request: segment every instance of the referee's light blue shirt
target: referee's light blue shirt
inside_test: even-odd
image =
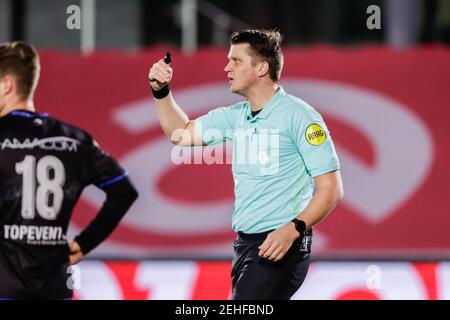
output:
[[[248,233],[257,233],[279,228],[294,218],[305,209],[312,197],[314,186],[313,177],[340,169],[340,165],[331,136],[321,116],[316,110],[300,99],[288,94],[280,87],[276,93],[260,113],[252,118],[250,105],[248,101],[237,103],[228,107],[218,108],[195,120],[196,127],[205,143],[211,145],[229,140],[233,140],[233,158],[232,169],[234,181],[235,206],[232,218],[232,230]]]

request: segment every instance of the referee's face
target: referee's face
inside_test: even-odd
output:
[[[258,74],[256,70],[256,64],[253,63],[252,57],[249,53],[250,49],[249,44],[245,43],[237,44],[231,45],[227,58],[228,58],[228,63],[224,70],[227,74],[230,86],[230,90],[234,93],[237,93],[246,96],[249,90],[258,80]]]

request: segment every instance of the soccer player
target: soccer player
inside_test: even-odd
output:
[[[89,134],[81,129],[35,111],[32,102],[40,71],[39,58],[35,48],[23,42],[0,43],[0,299],[70,299],[73,293],[68,279],[70,275],[69,265],[75,264],[104,240],[112,232],[138,195],[124,170],[115,160],[102,150]],[[105,192],[107,197],[101,209],[91,223],[73,241],[67,241],[66,234],[71,215],[83,189],[92,183]]]
[[[238,235],[234,245],[232,276],[232,299],[290,299],[302,284],[308,271],[312,233],[312,228],[325,218],[343,197],[343,191],[338,158],[329,132],[320,114],[305,102],[285,92],[279,83],[283,62],[280,32],[260,30],[248,30],[231,34],[228,61],[225,69],[232,92],[243,96],[247,100],[227,107],[218,108],[192,121],[176,103],[170,91],[169,84],[173,75],[173,68],[162,59],[151,66],[149,80],[156,103],[157,114],[164,133],[174,144],[182,146],[210,145],[228,140],[233,140],[233,158],[232,169],[235,185],[235,206],[232,218],[232,226]]]

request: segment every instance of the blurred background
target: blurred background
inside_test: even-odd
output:
[[[182,49],[187,52],[193,52],[200,46],[226,47],[229,33],[234,30],[249,28],[279,28],[285,35],[284,46],[306,46],[319,43],[328,43],[340,45],[352,45],[364,43],[373,43],[384,44],[396,47],[406,47],[418,44],[443,43],[450,43],[450,3],[446,0],[354,0],[350,1],[338,0],[319,0],[315,1],[299,0],[281,0],[277,1],[265,0],[174,0],[158,1],[136,0],[37,0],[0,0],[0,40],[23,39],[34,43],[37,48],[45,48],[77,50],[87,42],[93,48],[115,48],[125,50],[137,50],[151,46],[168,45]],[[78,6],[83,12],[83,28],[70,31],[64,27],[69,14],[74,12],[72,5]],[[367,8],[374,5],[381,9],[381,29],[368,30],[365,26],[368,17]]]
[[[343,202],[316,228],[313,243],[313,262],[306,281],[294,299],[450,299],[450,213],[447,203],[450,192],[450,145],[448,139],[450,132],[450,0],[315,0],[241,1],[195,0],[146,1],[142,0],[0,0],[0,41],[25,40],[37,47],[41,55],[42,72],[35,99],[37,109],[84,128],[127,169],[140,192],[140,197],[114,233],[79,266],[76,299],[228,299],[231,290],[230,277],[233,233],[230,227],[233,208],[233,183],[229,164],[230,146],[187,149],[174,148],[164,137],[159,126],[147,80],[148,68],[168,51],[172,53],[174,76],[171,86],[176,100],[192,119],[213,109],[240,101],[241,97],[230,94],[224,70],[231,31],[252,28],[279,29],[284,35],[285,62],[281,82],[286,91],[307,101],[322,114],[331,132],[341,163],[345,194]],[[77,207],[69,231],[72,238],[92,219],[104,198],[101,192],[89,186]],[[202,153],[224,154],[220,162],[211,165],[202,161]]]

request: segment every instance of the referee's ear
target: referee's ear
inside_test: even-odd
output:
[[[267,75],[269,72],[269,66],[268,62],[264,61],[262,61],[257,64],[257,72],[259,77],[263,77]]]

